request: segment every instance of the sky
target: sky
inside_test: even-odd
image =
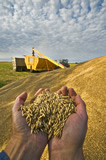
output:
[[[106,0],[0,0],[0,59],[11,59],[11,57],[24,57],[24,55],[28,55],[28,56],[32,55],[32,47],[33,47],[40,52],[49,57],[56,60],[63,59],[67,59],[71,62],[80,62],[89,60],[94,58],[99,57],[106,55]]]

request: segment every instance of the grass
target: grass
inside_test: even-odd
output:
[[[77,65],[77,63],[70,63],[69,65],[71,66],[69,67],[73,67]]]
[[[13,67],[11,62],[0,62],[0,88],[3,87],[3,86],[8,84],[19,79],[30,76],[31,75],[35,73],[30,73],[29,71],[27,72],[17,72],[13,71]],[[70,64],[70,67],[73,67],[78,64]]]
[[[17,72],[13,71],[13,67],[11,62],[0,62],[0,88],[7,84],[8,84],[19,79],[32,75],[34,73],[26,72]]]

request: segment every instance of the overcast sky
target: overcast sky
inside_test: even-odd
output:
[[[32,47],[49,57],[53,59],[57,59],[58,60],[62,58],[67,58],[70,62],[74,62],[85,61],[94,58],[106,55],[106,0],[0,0],[0,59],[15,57],[21,57],[24,55],[32,55]]]

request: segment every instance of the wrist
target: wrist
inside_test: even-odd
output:
[[[49,156],[50,156],[50,160],[58,160],[59,159],[64,160],[68,159],[66,160],[85,160],[83,153],[83,149],[81,148],[73,151],[71,150],[64,150],[51,152]]]
[[[26,137],[15,137],[13,136],[10,140],[6,148],[5,147],[5,151],[11,160],[22,160],[20,159],[25,160],[30,160],[28,159],[35,160],[39,160],[41,156],[40,150],[36,143],[36,139],[35,135],[33,141],[30,136],[28,139],[28,137],[24,138]]]
[[[72,156],[72,160],[85,160],[83,152],[83,149],[82,148],[78,148],[80,149],[76,150],[76,152],[73,152]]]

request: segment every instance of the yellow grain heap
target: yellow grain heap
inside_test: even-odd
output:
[[[70,115],[71,114],[76,112],[76,106],[74,101],[68,96],[59,95],[56,93],[51,93],[48,91],[44,92],[43,90],[38,96],[34,97],[30,104],[22,106],[21,105],[22,115],[26,117],[26,121],[28,125],[31,129],[31,133],[45,132],[48,136],[48,140],[49,139],[52,137],[56,137],[60,138],[61,137],[63,128],[65,123],[67,119]]]

